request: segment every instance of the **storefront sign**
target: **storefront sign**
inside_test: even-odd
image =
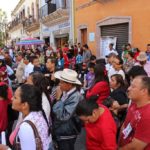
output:
[[[63,28],[68,27],[70,26],[70,22],[66,22],[64,23],[63,23],[59,25],[58,26],[59,29]]]

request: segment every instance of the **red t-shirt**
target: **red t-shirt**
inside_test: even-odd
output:
[[[66,53],[63,53],[64,63],[64,68],[68,68],[69,66],[69,62],[68,57]]]
[[[9,87],[8,90],[8,99],[6,100],[0,100],[0,132],[3,131],[5,131],[7,127],[8,121],[8,113],[7,115],[8,104],[12,103],[11,102],[12,95],[12,91]],[[2,84],[6,84],[1,82],[0,81],[0,85]]]
[[[86,97],[87,99],[94,95],[99,95],[99,97],[97,101],[98,104],[101,104],[110,94],[110,89],[108,83],[105,81],[101,81],[97,83],[92,87],[92,88],[87,91]]]
[[[99,106],[103,108],[104,108],[105,111],[104,112],[95,123],[89,123],[85,124],[86,134],[86,140],[87,150],[116,150],[117,147],[116,142],[116,134],[117,132],[116,125],[109,110],[104,106],[102,105]]]
[[[120,134],[119,145],[122,147],[131,142],[132,142],[132,139],[135,138],[140,140],[146,143],[148,143],[148,146],[143,150],[150,150],[150,104],[148,104],[142,107],[138,108],[137,109],[137,105],[134,103],[132,103],[128,110],[128,112],[124,123],[123,128]]]

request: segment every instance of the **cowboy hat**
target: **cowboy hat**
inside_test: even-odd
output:
[[[60,80],[70,83],[81,85],[81,83],[77,78],[77,72],[73,70],[69,69],[64,69],[63,71],[59,71],[55,72],[54,77]]]
[[[140,52],[138,57],[137,55],[137,60],[140,61],[146,61],[147,60],[147,56],[145,52],[141,52]]]

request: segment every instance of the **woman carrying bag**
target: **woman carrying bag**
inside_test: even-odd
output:
[[[25,84],[18,88],[15,93],[13,98],[12,99],[12,108],[22,113],[23,115],[23,121],[16,127],[14,131],[11,135],[10,138],[10,142],[12,145],[13,149],[18,150],[48,150],[51,139],[49,127],[47,119],[45,114],[42,108],[42,100],[40,91],[34,86],[32,85]],[[0,145],[0,149],[5,150],[11,149],[6,146],[2,145]]]

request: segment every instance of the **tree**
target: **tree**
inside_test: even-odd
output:
[[[7,17],[6,12],[1,9],[0,10],[0,46],[4,45],[5,41],[4,42],[6,35],[6,29],[7,21]]]

